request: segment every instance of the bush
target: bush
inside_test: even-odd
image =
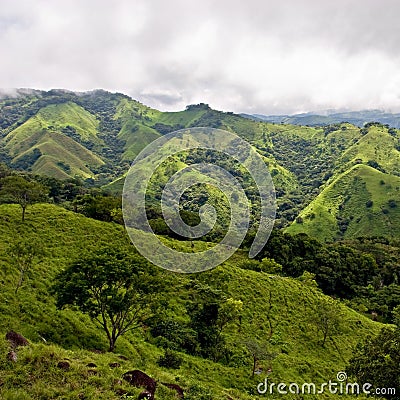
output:
[[[150,332],[154,339],[154,344],[160,347],[167,348],[171,350],[176,350],[183,351],[189,354],[195,354],[198,350],[198,344],[196,338],[196,334],[187,324],[169,319],[163,320],[155,317],[147,321],[151,328]]]
[[[164,355],[159,357],[157,364],[162,367],[170,368],[175,369],[179,369],[183,361],[183,358],[177,353],[169,349],[166,349]]]
[[[210,390],[209,389],[204,387],[197,384],[193,384],[195,385],[190,386],[187,391],[185,395],[185,399],[188,400],[213,400],[214,398]]]

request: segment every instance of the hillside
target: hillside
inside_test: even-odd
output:
[[[250,143],[264,158],[269,167],[274,182],[278,204],[276,226],[282,228],[290,226],[289,231],[309,233],[328,240],[370,234],[363,226],[344,230],[346,225],[352,225],[356,219],[353,209],[364,210],[375,233],[380,236],[392,235],[399,231],[397,217],[390,221],[390,230],[386,231],[388,215],[374,207],[369,210],[365,210],[365,202],[377,196],[376,207],[388,208],[384,205],[391,200],[398,201],[398,193],[379,186],[381,180],[396,184],[400,168],[400,135],[397,129],[377,123],[368,123],[363,128],[347,123],[335,123],[324,126],[302,126],[248,119],[232,113],[213,110],[206,104],[189,105],[183,112],[161,112],[140,103],[123,94],[101,91],[75,93],[61,90],[41,91],[20,90],[18,96],[0,99],[0,160],[13,168],[62,179],[78,178],[89,186],[101,187],[117,195],[121,194],[125,175],[130,164],[141,150],[158,137],[175,130],[201,126],[218,128],[236,133]],[[345,197],[350,199],[351,211],[328,211],[328,220],[322,222],[334,227],[334,232],[322,233],[316,230],[317,219],[311,225],[307,221],[307,214],[319,216],[319,212],[310,211],[326,201],[330,204],[329,197],[344,185],[347,189]],[[368,182],[380,190],[369,199],[367,194],[362,196],[348,183],[340,184],[343,177],[352,176],[354,164],[374,168],[369,174]],[[363,122],[373,118],[374,113],[363,113]],[[182,154],[180,168],[184,168],[188,163]],[[247,193],[253,193],[255,188],[248,182]],[[394,206],[387,211],[395,214]],[[199,155],[194,159],[203,161]]]
[[[400,153],[398,149],[399,137],[398,132],[379,125],[373,124],[361,131],[361,136],[352,140],[335,162],[335,167],[326,184],[322,186],[322,191],[301,211],[296,219],[286,230],[291,233],[303,232],[320,239],[330,241],[343,238],[354,238],[364,236],[384,236],[394,238],[400,234],[399,225],[399,213],[397,204],[400,199]]]
[[[400,177],[385,174],[371,167],[359,164],[352,167],[323,189],[320,195],[303,210],[292,225],[285,230],[290,233],[296,233],[303,232],[322,240],[331,241],[341,238],[345,239],[366,236],[381,236],[383,231],[386,237],[397,238],[400,234],[400,211],[398,205],[400,194]]]
[[[185,305],[189,300],[187,288],[193,280],[223,289],[227,296],[242,302],[243,308],[241,323],[233,323],[226,332],[226,343],[230,356],[227,362],[216,362],[182,353],[183,361],[181,368],[176,370],[158,366],[156,361],[163,352],[162,343],[143,327],[126,335],[117,344],[116,354],[98,354],[106,349],[105,335],[88,317],[73,309],[56,310],[54,297],[48,292],[56,274],[72,261],[102,246],[121,248],[131,247],[123,228],[119,225],[92,220],[59,207],[41,204],[28,208],[25,224],[20,221],[20,208],[16,205],[0,205],[0,305],[2,318],[0,322],[0,337],[12,328],[26,336],[32,344],[18,351],[18,363],[0,363],[0,398],[7,399],[71,398],[106,399],[121,399],[121,393],[136,395],[141,391],[119,381],[123,372],[137,368],[163,382],[179,383],[195,399],[203,398],[207,390],[211,390],[211,398],[216,400],[232,398],[247,400],[257,398],[255,390],[257,384],[264,380],[266,369],[273,368],[269,378],[272,382],[325,382],[336,377],[338,371],[343,370],[355,344],[369,333],[378,331],[381,325],[370,320],[343,305],[339,305],[342,315],[337,330],[322,347],[320,333],[311,320],[318,307],[328,302],[328,297],[321,294],[310,279],[293,279],[239,268],[247,259],[240,251],[225,263],[212,271],[194,276],[175,274],[160,270],[161,276],[166,285],[163,295],[165,312],[158,316],[169,321],[186,321]],[[35,262],[27,274],[21,288],[15,293],[18,271],[9,249],[16,240],[39,243],[43,248],[43,258]],[[252,359],[243,343],[249,339],[261,343],[266,343],[277,356],[271,361],[260,359],[261,374],[251,379]],[[204,249],[207,243],[194,241],[195,246],[165,238],[169,245],[191,252]],[[166,388],[159,388],[156,399],[175,399],[173,392]],[[71,364],[69,371],[60,370],[56,365],[63,360]],[[0,342],[1,358],[6,357],[7,347],[3,338]],[[114,361],[120,365],[113,369],[108,366]],[[95,367],[88,367],[88,363],[95,363]]]

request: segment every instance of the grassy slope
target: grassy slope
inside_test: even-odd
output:
[[[286,230],[291,233],[305,232],[317,238],[330,241],[340,238],[352,238],[360,236],[386,236],[395,237],[400,234],[400,216],[399,207],[389,207],[389,200],[400,201],[400,178],[392,173],[398,173],[400,166],[400,153],[395,147],[399,140],[399,132],[389,134],[388,129],[380,126],[371,126],[365,135],[361,135],[360,130],[347,123],[347,129],[331,132],[327,135],[325,140],[319,141],[318,147],[322,148],[328,145],[341,149],[332,170],[333,174],[319,195],[314,198],[309,205],[300,212],[300,222],[294,221]],[[374,161],[378,163],[385,173],[365,165],[369,161]],[[348,224],[347,229],[340,230],[338,223]],[[373,201],[373,207],[365,207],[368,201]]]
[[[265,146],[265,134],[267,124],[263,124],[242,118],[238,116],[215,111],[208,111],[204,109],[195,109],[176,112],[161,112],[145,106],[135,101],[130,101],[124,98],[118,106],[114,118],[123,120],[123,125],[118,137],[125,141],[125,149],[123,159],[132,161],[141,150],[154,140],[162,135],[152,127],[157,123],[171,126],[171,128],[175,126],[187,127],[194,126],[205,126],[205,120],[201,119],[208,113],[218,119],[221,125],[220,128],[229,131],[234,132],[238,134],[255,145],[257,149],[265,149],[259,151],[263,156],[271,171],[274,175],[274,180],[279,186],[284,187],[289,191],[297,186],[296,178],[290,171],[278,164],[268,152]],[[117,193],[122,191],[123,183],[123,177],[117,179],[106,187],[113,192]]]
[[[19,352],[20,361],[16,364],[0,363],[0,397],[6,399],[84,398],[91,399],[116,399],[115,383],[126,370],[138,368],[162,381],[175,382],[186,388],[195,382],[212,389],[214,399],[227,399],[228,395],[238,400],[255,399],[254,392],[257,383],[264,379],[265,375],[257,376],[255,380],[250,379],[251,361],[240,342],[250,336],[262,341],[268,340],[271,322],[274,329],[271,339],[272,348],[280,355],[273,361],[272,381],[324,381],[335,378],[337,371],[342,370],[356,342],[369,333],[378,331],[379,325],[344,307],[344,316],[340,333],[327,343],[325,349],[320,345],[318,332],[307,322],[314,311],[315,300],[326,298],[314,288],[296,280],[238,269],[237,265],[244,260],[244,255],[239,253],[204,277],[208,282],[218,277],[227,283],[229,295],[244,302],[244,313],[241,326],[232,326],[227,335],[230,348],[235,354],[236,366],[226,366],[198,358],[184,355],[184,365],[178,370],[170,370],[156,366],[157,357],[162,353],[160,349],[144,341],[145,331],[138,331],[121,339],[117,346],[117,352],[129,357],[127,361],[122,361],[112,354],[96,354],[79,348],[104,350],[106,346],[103,333],[85,316],[69,310],[57,311],[47,290],[56,273],[72,260],[101,245],[129,246],[123,227],[88,219],[51,205],[35,205],[28,209],[26,223],[20,223],[20,210],[18,206],[1,205],[0,210],[0,307],[2,318],[0,322],[0,336],[4,337],[7,330],[13,329],[25,335],[33,344]],[[21,238],[31,241],[40,240],[44,247],[46,257],[31,270],[17,296],[13,293],[18,273],[8,252],[8,248],[16,239]],[[180,285],[188,280],[188,276],[162,272],[171,286],[170,298],[173,309],[172,314],[182,317],[182,303],[187,295]],[[176,242],[166,239],[171,246],[196,252],[207,247],[207,243],[197,242],[193,250],[186,242]],[[70,371],[62,372],[56,366],[58,360],[68,358],[72,366]],[[161,400],[174,398],[171,392],[161,388],[156,398]],[[88,361],[97,364],[97,375],[89,375]],[[3,360],[7,349],[4,341],[0,340],[0,356]],[[113,361],[121,362],[121,368],[110,369],[108,364]],[[47,345],[42,344],[41,336],[47,339]],[[135,396],[141,390],[130,389]],[[269,364],[261,362],[265,370]]]
[[[29,119],[23,124],[9,133],[5,138],[6,148],[13,157],[13,163],[30,154],[37,148],[42,154],[32,167],[32,172],[63,178],[78,175],[85,177],[94,176],[89,167],[102,165],[103,161],[91,151],[60,131],[67,126],[74,128],[81,139],[96,144],[101,143],[97,136],[98,121],[88,112],[74,103],[69,102],[61,104],[50,105],[42,109],[34,116]],[[66,172],[57,163],[62,162],[70,167],[70,171]]]
[[[135,101],[130,101],[126,99],[122,99],[117,109],[114,119],[120,119],[124,122],[118,137],[125,141],[125,151],[123,157],[124,160],[132,161],[141,150],[154,140],[162,135],[152,127],[158,123],[173,126],[178,125],[188,127],[201,117],[205,112],[205,110],[198,110],[175,112],[161,112],[145,106]]]
[[[322,240],[332,240],[341,237],[336,218],[347,220],[349,224],[347,229],[342,237],[347,238],[362,236],[379,236],[383,234],[394,238],[400,234],[400,203],[395,207],[389,207],[389,200],[400,200],[400,178],[396,176],[385,174],[368,166],[359,164],[352,167],[327,186],[315,200],[300,213],[303,223],[295,222],[286,230],[291,233],[305,232]],[[367,206],[368,200],[373,202],[372,208]]]
[[[91,140],[96,142],[98,123],[97,119],[91,114],[78,105],[72,102],[56,105],[50,105],[40,110],[38,116],[48,123],[49,125],[53,126],[58,130],[68,126],[73,127],[82,139]]]
[[[369,128],[368,133],[361,137],[361,139],[355,144],[346,150],[338,161],[338,164],[345,165],[350,165],[358,159],[365,163],[371,160],[375,161],[388,173],[398,172],[400,169],[400,153],[394,146],[399,142],[400,138],[398,132],[393,136],[389,134],[386,128],[373,126]]]
[[[122,127],[117,137],[125,142],[123,158],[124,160],[133,161],[137,154],[150,143],[161,135],[155,130],[143,123],[143,121],[151,121],[151,116],[155,114],[159,114],[159,112],[141,104],[138,102],[126,99],[122,99],[118,105],[114,117],[114,119],[122,121]]]

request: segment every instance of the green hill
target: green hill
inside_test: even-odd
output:
[[[353,145],[346,150],[338,161],[338,165],[345,166],[361,162],[365,164],[369,163],[377,169],[390,174],[394,173],[398,174],[400,170],[400,151],[397,149],[400,142],[400,136],[397,130],[390,130],[382,126],[376,126],[372,125],[370,128],[366,129],[363,136]]]
[[[331,241],[341,238],[351,238],[365,236],[385,236],[394,238],[400,236],[400,209],[398,204],[400,197],[400,177],[389,175],[368,166],[357,164],[339,176],[322,191],[300,214],[294,223],[286,229],[288,233],[298,233],[303,232],[322,240]]]
[[[398,201],[396,190],[392,192],[388,189],[389,185],[396,187],[400,169],[400,135],[398,130],[378,123],[368,123],[363,129],[345,122],[318,127],[283,124],[249,119],[232,113],[213,110],[206,104],[188,105],[185,110],[177,112],[163,112],[151,108],[120,93],[111,93],[101,90],[79,94],[60,90],[21,92],[18,97],[0,99],[0,160],[15,168],[61,179],[76,178],[86,180],[88,185],[101,186],[115,194],[121,194],[124,179],[130,164],[141,150],[154,140],[167,133],[184,128],[204,126],[218,128],[236,133],[250,143],[261,154],[268,165],[274,181],[278,206],[276,224],[280,228],[288,227],[289,231],[306,232],[328,240],[372,233],[366,227],[368,219],[374,234],[381,236],[395,236],[399,230],[396,207],[388,208],[385,204],[391,200]],[[368,181],[369,188],[378,187],[375,195],[370,189],[362,195],[347,181],[353,179],[355,165],[367,166],[375,169],[359,178]],[[339,200],[330,200],[331,196],[351,199],[343,209],[335,210],[341,204]],[[327,218],[321,222],[325,229],[316,229],[320,214]],[[365,203],[370,200],[376,205],[365,210]],[[316,219],[310,222],[308,216],[316,214]],[[380,180],[391,183],[381,187]],[[366,211],[362,217],[357,214],[362,211]]]
[[[141,369],[161,382],[178,383],[192,399],[211,398],[216,400],[232,398],[247,400],[261,397],[256,395],[256,385],[265,379],[267,368],[273,368],[269,378],[273,382],[312,382],[321,383],[335,378],[338,371],[343,370],[355,344],[366,335],[379,330],[380,325],[339,304],[341,315],[337,332],[331,335],[323,347],[321,334],[312,321],[319,308],[330,299],[319,292],[311,280],[294,279],[241,269],[246,257],[240,251],[225,263],[212,271],[192,276],[159,271],[167,286],[163,293],[165,313],[161,317],[183,322],[188,318],[184,306],[189,300],[187,286],[194,279],[225,291],[226,295],[243,303],[242,322],[231,325],[225,334],[230,361],[218,363],[181,353],[184,364],[177,370],[158,366],[156,361],[163,352],[160,345],[145,327],[128,334],[117,343],[116,354],[98,354],[106,349],[105,335],[88,317],[73,309],[58,311],[49,290],[57,272],[63,269],[69,263],[102,246],[113,246],[117,248],[131,247],[122,226],[96,221],[51,205],[34,205],[28,209],[25,223],[20,222],[20,208],[15,205],[0,205],[0,307],[1,311],[0,330],[1,338],[11,328],[30,339],[31,345],[19,350],[17,363],[0,362],[0,397],[4,399],[55,399],[59,398],[120,399],[123,392],[137,396],[140,390],[120,381],[122,373],[134,369]],[[19,273],[9,249],[16,239],[43,245],[43,258],[35,263],[27,273],[21,289],[15,294],[15,287]],[[260,360],[261,374],[251,379],[252,359],[243,343],[248,339],[267,344],[276,355],[273,361]],[[170,246],[190,252],[203,249],[209,244],[202,242],[187,243],[165,238]],[[156,399],[174,399],[174,392],[160,386]],[[7,346],[3,338],[0,342],[0,357],[6,358]],[[57,368],[58,361],[68,361],[71,367],[68,371]],[[112,362],[118,362],[119,366],[113,369],[108,366]],[[200,397],[205,393],[211,389],[211,397]]]
[[[9,153],[15,166],[28,167],[35,173],[62,178],[70,176],[82,176],[86,178],[94,175],[89,167],[97,167],[105,163],[100,158],[82,144],[89,143],[93,145],[102,143],[97,137],[97,131],[98,121],[89,113],[74,103],[69,102],[62,104],[49,105],[39,110],[37,114],[12,131],[4,137],[5,148]]]

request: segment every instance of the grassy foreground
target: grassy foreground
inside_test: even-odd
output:
[[[105,353],[107,346],[104,333],[86,316],[75,310],[56,310],[54,299],[48,292],[56,274],[72,261],[102,246],[111,245],[118,247],[131,246],[122,226],[96,221],[51,205],[35,205],[28,209],[25,223],[20,222],[20,207],[13,205],[0,205],[0,212],[0,383],[0,399],[102,399],[135,398],[142,391],[121,380],[122,373],[134,369],[140,369],[160,382],[177,383],[185,389],[187,399],[260,399],[268,397],[257,395],[256,386],[265,379],[267,369],[271,367],[270,382],[311,382],[320,383],[335,379],[337,372],[343,370],[357,342],[369,334],[377,332],[381,326],[341,305],[342,317],[336,333],[322,346],[320,333],[312,321],[317,305],[329,300],[308,280],[298,280],[241,269],[240,265],[247,260],[245,254],[238,251],[229,261],[209,272],[200,274],[195,277],[208,283],[223,282],[227,296],[243,301],[243,315],[241,323],[232,324],[226,332],[227,347],[231,353],[230,361],[224,364],[184,354],[182,366],[176,370],[158,366],[157,361],[163,351],[144,326],[120,339],[115,354]],[[26,276],[22,287],[15,293],[19,272],[9,251],[11,244],[21,239],[40,244],[43,248],[43,258],[35,263]],[[183,320],[187,317],[184,306],[188,296],[183,285],[194,277],[161,271],[169,288],[164,296],[169,302],[167,313],[169,317]],[[243,343],[249,338],[268,345],[277,356],[272,362],[260,360],[261,374],[251,379],[252,359]],[[23,334],[32,344],[18,350],[18,361],[14,363],[5,360],[9,350],[4,334],[11,329]],[[176,393],[158,383],[156,399],[175,399]],[[206,243],[196,242],[194,249],[188,244],[165,239],[172,245],[194,251],[206,247]],[[70,365],[69,371],[58,367],[59,361],[67,361]],[[317,398],[331,398],[326,394]],[[113,369],[110,363],[119,363]],[[285,398],[302,398],[291,395]]]

